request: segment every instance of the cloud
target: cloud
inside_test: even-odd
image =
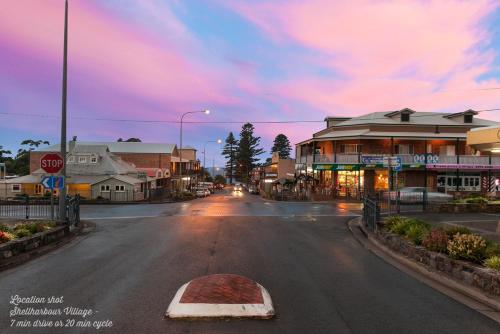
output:
[[[492,70],[497,51],[490,47],[490,34],[488,30],[489,15],[499,6],[497,2],[484,0],[468,1],[455,0],[417,1],[404,0],[400,1],[371,0],[343,1],[312,0],[304,1],[245,2],[241,1],[223,2],[230,8],[254,24],[279,47],[293,44],[315,53],[317,57],[303,57],[303,64],[294,64],[298,67],[320,66],[336,74],[328,76],[319,76],[315,73],[297,75],[290,71],[288,79],[271,84],[268,88],[283,99],[302,102],[322,113],[362,114],[373,111],[398,109],[406,106],[426,111],[456,111],[464,109],[498,107],[498,93],[492,91],[479,93],[477,89],[490,86],[500,86],[498,79],[479,81],[480,76]]]

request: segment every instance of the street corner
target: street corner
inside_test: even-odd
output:
[[[181,286],[175,295],[168,308],[165,315],[170,318],[244,318],[269,319],[273,317],[275,313],[269,292],[262,286],[256,282],[246,277],[232,274],[214,274],[197,278]]]

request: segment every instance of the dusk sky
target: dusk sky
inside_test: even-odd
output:
[[[376,111],[397,110],[407,107],[420,111],[460,112],[470,108],[477,110],[500,108],[500,0],[373,1],[293,0],[258,1],[222,0],[71,0],[69,16],[68,121],[68,138],[76,134],[81,141],[115,140],[119,138],[138,137],[143,141],[179,143],[179,124],[99,121],[95,118],[178,121],[183,112],[208,108],[213,113],[189,115],[187,121],[232,121],[323,120],[325,116],[354,116]],[[23,139],[43,139],[57,144],[60,127],[64,0],[0,0],[0,145],[15,151]],[[304,140],[323,127],[323,123],[300,124],[254,124],[265,150],[269,152],[274,136],[282,131],[294,143]],[[201,150],[205,141],[225,138],[229,131],[239,132],[242,124],[186,124],[184,142]],[[215,144],[207,147],[207,163],[216,156],[216,165],[224,164]],[[500,121],[500,111],[481,112],[479,117]],[[33,113],[44,117],[25,116]]]

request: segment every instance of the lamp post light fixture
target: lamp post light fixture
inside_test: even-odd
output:
[[[182,167],[182,149],[183,129],[183,120],[186,115],[190,114],[199,113],[203,113],[207,115],[211,114],[210,113],[210,110],[206,109],[204,110],[192,111],[186,112],[181,116],[180,123],[180,139],[179,156],[180,160],[179,167],[180,185],[180,189],[182,192],[183,188]]]
[[[214,143],[221,144],[222,142],[222,140],[220,139],[215,140],[217,141],[210,140],[205,142],[204,144],[204,148],[202,154],[203,152],[203,179],[205,182],[206,178],[205,172],[206,166],[206,145],[209,143]]]

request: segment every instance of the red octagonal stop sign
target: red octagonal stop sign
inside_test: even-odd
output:
[[[62,169],[64,165],[64,161],[60,155],[55,153],[48,153],[50,154],[45,154],[41,159],[41,167],[46,173],[53,174],[57,173]]]

